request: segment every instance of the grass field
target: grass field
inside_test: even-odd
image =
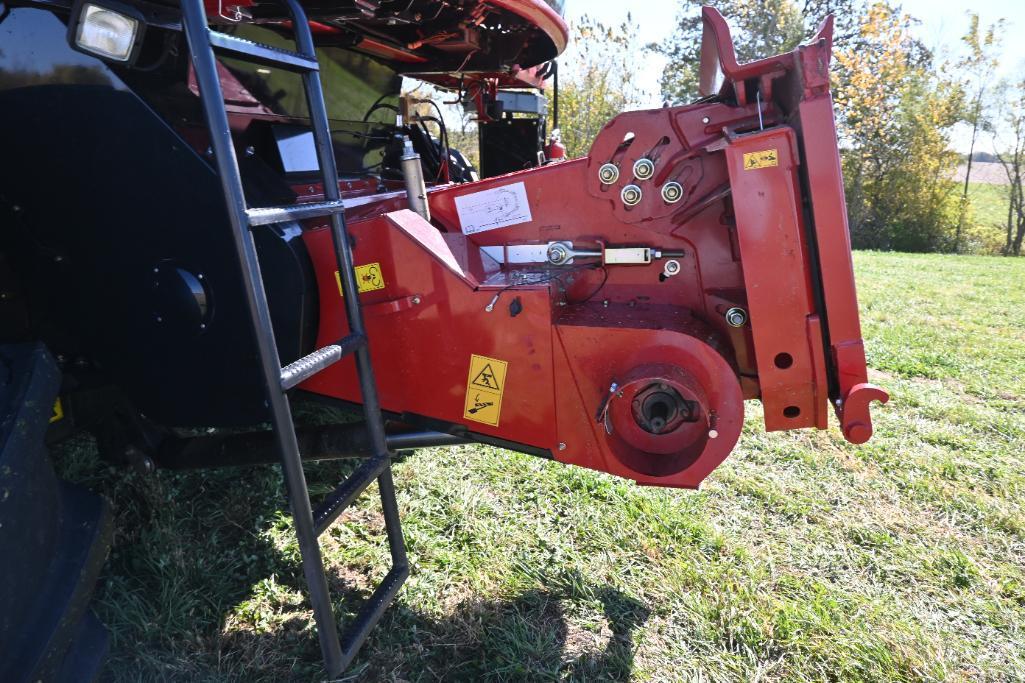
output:
[[[699,492],[646,489],[603,475],[481,446],[420,452],[395,467],[414,573],[349,673],[348,680],[428,681],[432,680],[1025,681],[1025,259],[858,253],[856,259],[871,377],[892,392],[891,403],[876,412],[877,435],[866,447],[849,446],[836,431],[763,434],[758,405],[751,404],[740,446]],[[318,679],[319,654],[276,468],[148,476],[109,468],[95,461],[89,442],[79,441],[55,454],[63,472],[103,492],[116,504],[119,530],[98,599],[98,614],[114,634],[108,675],[114,680],[267,681]],[[387,556],[374,488],[328,532],[324,543],[338,606],[348,610],[380,576]],[[309,470],[318,490],[330,486],[341,466],[327,464]]]
[[[969,196],[971,203],[970,221],[966,227],[965,246],[971,253],[982,253],[997,254],[1004,245],[1005,241],[1008,200],[1008,186],[991,184],[971,183],[969,187]]]

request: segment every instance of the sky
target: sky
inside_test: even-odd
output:
[[[955,0],[902,0],[904,11],[920,21],[915,30],[919,39],[937,54],[943,56],[956,56],[961,37],[968,28],[968,9],[978,12],[984,27],[1002,17],[1007,20],[1007,28],[1004,33],[1000,76],[1007,78],[1025,78],[1025,40],[1016,37],[1025,34],[1025,0],[987,0],[983,3],[971,3]],[[679,2],[675,0],[649,0],[633,3],[625,3],[620,0],[566,0],[565,15],[570,22],[587,14],[607,24],[617,24],[625,20],[629,11],[639,28],[641,45],[661,41],[671,33]],[[658,83],[664,64],[663,57],[646,53],[639,75],[640,85],[648,95],[647,105],[659,106]],[[956,130],[953,139],[954,146],[961,151],[967,150],[967,131]]]

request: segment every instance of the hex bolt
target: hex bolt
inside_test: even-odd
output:
[[[565,451],[567,447],[566,443],[562,442],[561,441],[558,445],[559,452],[560,451]]]
[[[614,164],[610,163],[606,163],[599,168],[598,174],[600,182],[607,185],[615,183],[619,178],[619,168]]]
[[[550,245],[547,251],[547,257],[549,262],[554,265],[561,265],[567,262],[570,258],[570,254],[565,245],[559,243],[555,243]]]
[[[676,275],[680,273],[681,269],[681,266],[678,260],[673,259],[669,259],[664,265],[664,275],[667,277],[671,277]]]
[[[635,178],[639,180],[648,180],[654,175],[655,167],[653,162],[647,158],[641,158],[636,161],[633,167],[633,173]]]
[[[679,182],[671,181],[662,186],[661,191],[661,195],[666,204],[674,204],[680,201],[684,194],[682,185]]]
[[[710,118],[707,116],[706,116],[702,118],[702,122],[703,124],[707,124],[710,122]]]
[[[725,316],[726,322],[731,326],[737,328],[743,327],[746,323],[748,318],[747,313],[744,309],[737,307],[733,307],[726,311]]]
[[[625,206],[635,206],[641,202],[643,194],[641,188],[633,184],[631,184],[624,187],[621,192],[621,198]]]
[[[414,305],[419,305],[421,302],[421,297],[419,296],[413,296],[410,302]]]

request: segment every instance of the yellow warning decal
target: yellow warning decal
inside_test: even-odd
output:
[[[361,293],[383,289],[386,285],[382,273],[380,263],[372,263],[355,267],[358,291]],[[339,292],[342,295],[342,288],[339,271],[335,271],[336,282],[338,286]]]
[[[498,427],[502,400],[505,386],[508,362],[475,354],[471,356],[464,407],[464,419],[475,421]]]
[[[61,401],[59,397],[55,401],[52,414],[49,420],[51,424],[63,419],[64,413]]]
[[[778,166],[778,150],[774,148],[755,152],[745,153],[743,157],[744,170],[752,170]]]

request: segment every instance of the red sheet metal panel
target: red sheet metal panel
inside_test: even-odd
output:
[[[551,408],[553,402],[551,309],[547,287],[542,285],[507,291],[493,313],[486,310],[497,288],[480,286],[472,267],[472,259],[463,236],[444,236],[411,211],[399,211],[349,225],[355,240],[354,256],[356,267],[379,264],[382,287],[361,294],[382,406],[388,411],[423,416],[452,423],[467,423],[477,432],[544,448],[557,444]],[[335,268],[328,230],[307,231],[306,241],[312,256],[321,295],[322,320],[317,343],[322,346],[341,338],[347,332],[334,273]],[[469,368],[473,354],[506,362],[507,369],[499,419],[487,421],[464,420]],[[351,401],[360,401],[353,359],[345,359],[306,382],[302,388]],[[514,317],[509,314],[509,303],[519,297],[523,311]],[[395,306],[394,301],[420,300],[411,306]]]
[[[830,358],[835,371],[837,385],[832,398],[845,438],[855,443],[863,443],[871,437],[872,425],[869,406],[872,401],[886,402],[889,394],[868,382],[865,352],[862,339],[839,155],[830,96],[826,90],[818,96],[804,101],[799,106],[803,138],[815,144],[804,144],[805,168],[817,245],[818,267],[825,306]]]
[[[818,368],[807,341],[808,319],[815,311],[796,171],[798,162],[795,136],[791,128],[776,129],[739,136],[730,141],[725,151],[732,190],[737,236],[739,241],[766,427],[769,431],[816,426],[815,376],[824,376],[825,368]]]

